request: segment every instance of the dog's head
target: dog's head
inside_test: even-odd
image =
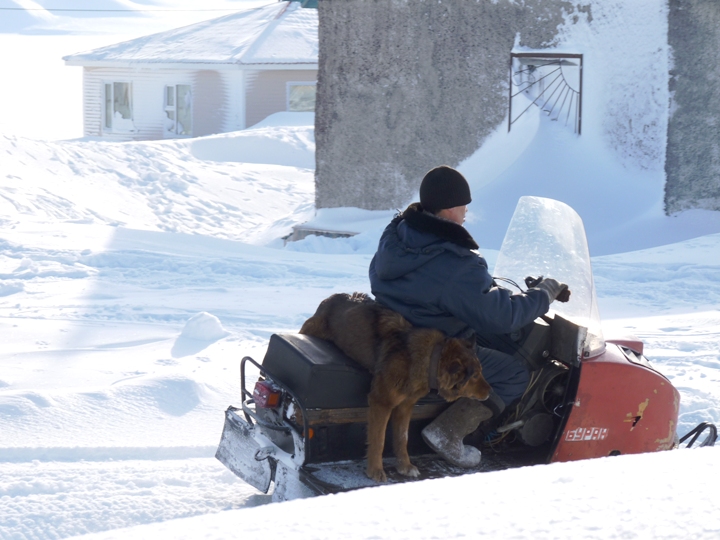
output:
[[[446,400],[451,401],[464,397],[484,400],[488,398],[491,388],[482,375],[481,365],[475,353],[474,341],[449,338],[443,347],[438,367],[438,394]]]

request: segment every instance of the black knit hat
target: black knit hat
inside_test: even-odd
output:
[[[462,174],[451,167],[443,165],[430,170],[423,179],[420,188],[420,202],[424,210],[435,213],[441,210],[469,204],[472,200],[468,183]]]

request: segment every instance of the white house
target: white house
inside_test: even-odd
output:
[[[283,1],[180,28],[85,52],[63,57],[66,65],[83,67],[84,135],[117,140],[142,140],[199,136],[238,130],[251,126],[273,113],[283,111],[313,111],[315,106],[315,90],[318,62],[318,24],[317,9],[303,8],[300,2]]]

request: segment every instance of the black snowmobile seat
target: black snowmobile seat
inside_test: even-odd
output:
[[[270,339],[267,351],[263,361],[263,368],[273,380],[286,386],[296,397],[304,409],[327,409],[368,407],[367,396],[369,392],[372,378],[371,373],[345,355],[331,342],[310,336],[299,334],[273,334]]]

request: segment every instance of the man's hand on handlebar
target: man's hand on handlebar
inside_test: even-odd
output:
[[[561,283],[552,278],[544,278],[541,276],[536,278],[529,276],[524,279],[526,284],[530,288],[543,290],[548,296],[550,303],[556,300],[563,303],[569,301],[571,293],[567,284]]]

